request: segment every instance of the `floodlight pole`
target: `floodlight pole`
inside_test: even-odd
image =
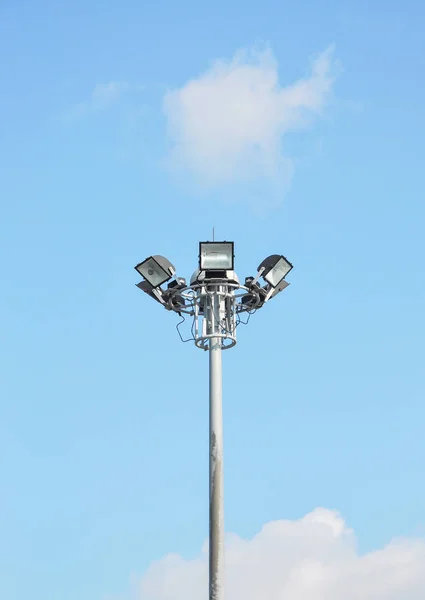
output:
[[[175,268],[165,257],[158,255],[151,256],[134,267],[145,280],[137,284],[140,289],[163,305],[166,309],[179,314],[183,319],[177,326],[182,341],[187,341],[180,334],[179,327],[187,315],[193,317],[192,338],[198,348],[209,351],[209,600],[224,600],[224,514],[223,455],[222,373],[222,350],[232,348],[236,343],[236,329],[238,324],[243,322],[238,315],[248,313],[247,323],[251,314],[260,308],[289,284],[284,279],[293,266],[283,255],[271,255],[262,262],[258,268],[256,277],[247,277],[243,286],[233,269],[234,242],[213,242],[200,242],[199,265],[187,286],[185,278],[175,277]],[[258,282],[261,276],[267,282],[263,288]],[[169,281],[166,291],[160,286]]]
[[[223,600],[224,596],[223,576],[224,566],[224,510],[223,475],[223,427],[222,404],[222,337],[209,337],[209,493],[210,497],[209,504],[209,600]],[[208,329],[211,333],[217,333],[220,326],[220,321],[223,314],[224,303],[219,293],[220,288],[216,287],[209,298],[207,319]]]

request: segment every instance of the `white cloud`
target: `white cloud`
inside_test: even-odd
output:
[[[191,172],[200,183],[212,185],[264,177],[277,182],[288,183],[293,171],[293,159],[285,154],[283,144],[286,134],[309,125],[314,117],[318,116],[328,101],[335,76],[335,63],[331,46],[313,62],[308,76],[286,86],[279,84],[278,65],[270,49],[262,52],[248,51],[238,52],[231,61],[216,61],[211,68],[197,78],[189,81],[181,88],[167,93],[164,100],[164,107],[172,143],[172,164],[176,167]]]
[[[123,89],[123,85],[115,81],[111,81],[107,83],[101,83],[96,85],[92,93],[90,103],[91,107],[95,110],[100,110],[107,107],[118,99]]]
[[[100,112],[114,105],[122,96],[127,89],[127,84],[122,83],[115,81],[111,81],[106,83],[100,83],[96,84],[87,100],[78,103],[71,106],[65,113],[65,117],[72,119],[76,119],[87,116],[91,114]]]
[[[235,535],[228,537],[226,547],[226,600],[335,600],[423,600],[425,596],[425,539],[396,539],[384,548],[362,555],[357,552],[354,534],[337,513],[319,508],[299,520],[269,522],[253,539],[245,540]],[[207,554],[205,546],[200,556],[193,560],[185,560],[177,555],[170,555],[152,565],[142,579],[136,600],[207,600]]]

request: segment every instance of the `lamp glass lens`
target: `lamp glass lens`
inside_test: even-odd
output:
[[[154,287],[158,287],[166,281],[170,279],[171,277],[153,258],[149,258],[137,267],[138,272]]]
[[[263,277],[272,287],[276,287],[289,272],[292,267],[282,256],[274,267]]]
[[[200,266],[201,270],[232,270],[233,266],[233,243],[201,243],[200,260]]]

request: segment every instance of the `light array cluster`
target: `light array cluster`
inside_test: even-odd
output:
[[[136,265],[135,269],[144,278],[137,286],[167,309],[180,313],[195,315],[195,305],[200,303],[201,290],[216,289],[223,286],[231,292],[236,301],[236,312],[252,311],[261,307],[269,300],[285,289],[289,284],[285,278],[294,266],[282,255],[274,254],[262,261],[257,270],[256,276],[245,277],[244,285],[241,285],[234,269],[234,242],[213,242],[201,242],[199,246],[199,260],[198,267],[188,285],[185,278],[176,276],[176,270],[173,264],[163,256],[153,255]],[[264,281],[262,285],[260,281],[261,277]],[[202,306],[198,306],[198,310],[202,310]],[[167,282],[167,288],[162,288]]]

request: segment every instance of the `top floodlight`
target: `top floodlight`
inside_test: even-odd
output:
[[[294,266],[282,255],[272,255],[267,258],[259,265],[258,270],[267,283],[269,283],[272,288],[276,288]]]
[[[199,263],[200,271],[228,271],[228,270],[232,271],[234,267],[234,242],[200,242]]]
[[[164,283],[172,278],[175,273],[175,268],[164,256],[156,255],[146,259],[135,267],[136,271],[151,285],[155,288],[160,286]]]

